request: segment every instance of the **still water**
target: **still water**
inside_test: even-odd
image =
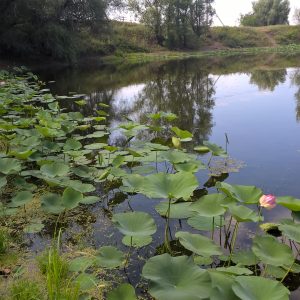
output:
[[[226,182],[234,184],[257,185],[266,193],[271,193],[279,196],[288,195],[300,198],[300,57],[280,57],[273,55],[255,57],[251,56],[225,58],[193,59],[145,64],[94,67],[84,66],[75,69],[39,68],[34,70],[48,85],[53,93],[61,95],[71,92],[85,94],[88,104],[80,109],[86,115],[94,114],[98,104],[102,102],[110,105],[109,125],[113,127],[117,126],[125,116],[136,122],[146,122],[146,114],[164,111],[175,113],[179,118],[176,125],[181,128],[193,132],[197,145],[207,140],[225,147],[225,132],[229,139],[228,151],[240,172],[230,172]],[[154,201],[149,200],[145,202],[133,198],[132,203],[135,209],[153,212]],[[274,220],[288,216],[286,211],[278,209],[266,214],[266,221]],[[62,106],[72,110],[78,110],[78,105],[67,99]],[[110,228],[109,219],[105,221],[97,219],[94,228],[106,226]],[[102,238],[94,234],[93,239],[96,245],[102,244]],[[111,136],[111,141],[117,143],[120,137],[116,133]],[[293,293],[292,299],[300,299],[299,290]],[[115,210],[122,210],[121,204]]]
[[[299,177],[300,163],[300,57],[280,57],[274,56],[220,58],[210,59],[193,59],[160,63],[133,65],[107,66],[100,68],[84,67],[73,69],[37,70],[43,80],[56,82],[48,85],[55,94],[66,94],[70,92],[83,93],[87,95],[88,104],[80,110],[86,114],[92,114],[99,102],[110,104],[110,113],[109,122],[112,127],[116,126],[124,116],[141,123],[146,120],[145,114],[166,111],[177,114],[179,118],[177,126],[193,132],[197,143],[207,140],[225,146],[225,132],[229,138],[229,153],[231,157],[246,164],[238,173],[231,173],[227,181],[231,183],[253,185],[259,186],[267,193],[300,197],[300,181]],[[78,110],[78,106],[73,104],[72,100],[63,104],[70,109]],[[118,135],[111,138],[117,139]]]

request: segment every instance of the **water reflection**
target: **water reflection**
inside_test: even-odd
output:
[[[215,104],[213,97],[215,93],[214,78],[198,64],[194,64],[187,60],[186,62],[172,63],[157,69],[156,76],[151,80],[146,82],[138,91],[130,101],[122,102],[113,99],[112,103],[114,116],[126,115],[139,122],[145,122],[146,115],[149,113],[156,113],[160,111],[170,111],[179,116],[177,124],[180,128],[193,131],[197,143],[201,142],[209,138],[213,124],[212,110]]]
[[[296,70],[292,72],[291,77],[291,83],[298,88],[297,92],[295,93],[296,105],[296,115],[297,121],[300,121],[300,69],[296,69]]]
[[[264,91],[264,90],[273,92],[278,85],[285,82],[286,81],[287,71],[286,69],[281,69],[279,70],[257,70],[251,73],[250,78],[250,83],[258,86],[259,90]]]

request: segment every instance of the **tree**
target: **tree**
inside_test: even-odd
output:
[[[140,21],[148,26],[154,34],[159,45],[165,45],[171,48],[192,48],[197,38],[206,33],[208,28],[211,26],[213,16],[215,12],[212,6],[214,0],[134,0],[130,0],[129,3],[130,8],[140,17]]]
[[[289,0],[259,0],[252,3],[252,9],[253,11],[247,14],[241,16],[240,20],[240,24],[244,26],[265,26],[281,24],[289,24],[288,20],[290,9],[290,4]]]
[[[79,46],[76,45],[80,39],[80,31],[83,29],[92,32],[103,29],[107,20],[106,11],[108,6],[108,2],[101,0],[21,0],[1,0],[0,5],[0,48],[2,53],[10,53],[26,55],[46,55],[61,59],[74,60],[77,54]]]

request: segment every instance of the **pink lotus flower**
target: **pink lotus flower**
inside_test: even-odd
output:
[[[265,208],[268,209],[273,209],[276,205],[276,197],[274,195],[270,194],[269,195],[265,195],[261,196],[260,201],[259,199],[260,205],[260,206]]]

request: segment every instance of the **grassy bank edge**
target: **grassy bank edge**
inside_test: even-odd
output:
[[[147,62],[169,60],[174,60],[190,58],[220,57],[225,56],[252,55],[263,54],[268,53],[273,54],[282,54],[291,55],[300,54],[300,45],[286,45],[288,46],[266,47],[245,48],[233,49],[212,50],[206,51],[165,51],[145,53],[133,53],[125,54],[121,56],[109,56],[103,57],[104,63],[123,63],[121,62],[136,63]]]

